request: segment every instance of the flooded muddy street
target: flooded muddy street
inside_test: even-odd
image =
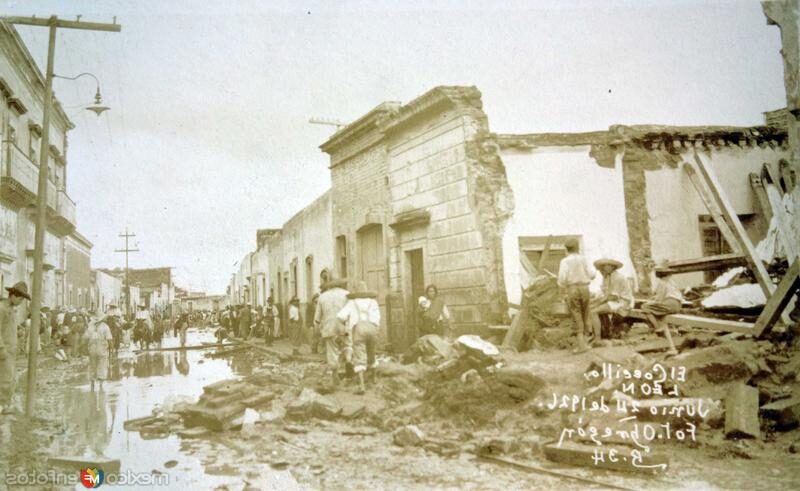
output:
[[[0,436],[17,450],[0,447],[0,469],[18,480],[11,489],[85,489],[77,479],[79,471],[87,465],[106,469],[105,487],[122,489],[241,490],[342,489],[463,489],[498,490],[521,489],[734,489],[748,474],[757,473],[774,489],[792,489],[798,477],[792,456],[782,455],[765,442],[727,441],[705,426],[696,444],[661,443],[655,452],[672,451],[669,471],[655,475],[604,469],[589,465],[564,465],[547,460],[544,450],[575,417],[565,412],[544,413],[540,408],[550,397],[550,386],[561,389],[582,387],[581,372],[599,356],[609,359],[625,354],[625,348],[605,348],[592,355],[575,356],[565,352],[519,354],[505,353],[505,369],[464,378],[459,367],[454,376],[422,360],[407,365],[385,356],[379,358],[378,378],[362,396],[351,380],[334,387],[329,384],[322,355],[292,354],[291,344],[282,340],[266,348],[261,341],[236,341],[218,348],[211,330],[191,329],[186,349],[180,349],[177,337],[165,337],[160,348],[147,351],[121,350],[111,363],[110,377],[101,388],[90,389],[84,359],[61,362],[44,355],[38,409],[43,416],[28,420],[20,415],[0,421]],[[37,483],[18,479],[31,472],[48,474]],[[763,472],[765,459],[786,463]],[[723,468],[713,464],[722,458],[737,465]]]
[[[77,373],[66,376],[63,385],[63,409],[59,419],[66,430],[52,440],[51,454],[120,458],[124,469],[136,473],[149,474],[155,470],[169,475],[170,485],[186,489],[224,483],[223,479],[218,480],[206,475],[199,460],[188,455],[182,455],[180,439],[176,436],[146,435],[124,430],[125,421],[150,415],[164,405],[181,401],[194,401],[202,392],[203,386],[238,375],[248,375],[252,370],[247,361],[239,358],[221,359],[205,358],[206,350],[136,352],[123,349],[111,363],[111,378],[104,383],[102,390],[91,391],[84,373]],[[212,333],[195,331],[189,333],[188,346],[216,342]],[[178,338],[168,337],[163,340],[162,349],[179,346]],[[166,463],[177,461],[173,468],[165,468]]]

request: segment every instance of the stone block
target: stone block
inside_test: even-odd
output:
[[[758,412],[759,396],[758,389],[740,383],[731,387],[725,400],[725,435],[729,438],[760,438],[760,424],[758,416]]]
[[[774,421],[777,429],[784,431],[796,428],[800,425],[800,397],[794,397],[777,401],[764,406],[760,409],[763,416]]]
[[[423,444],[425,440],[425,435],[416,425],[408,425],[396,429],[393,434],[393,440],[394,444],[402,447],[413,446],[419,446]]]

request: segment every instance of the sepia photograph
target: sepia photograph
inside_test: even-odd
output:
[[[0,0],[0,490],[63,491],[89,489],[252,491],[335,490],[796,490],[800,479],[800,0],[30,0]]]

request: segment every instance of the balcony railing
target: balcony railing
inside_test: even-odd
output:
[[[38,190],[38,165],[15,144],[11,142],[4,141],[0,153],[0,175],[2,176],[4,193],[8,192],[16,205],[30,206],[34,204]],[[47,187],[47,205],[49,209],[49,215],[55,218],[55,224],[59,230],[63,229],[63,233],[69,233],[76,223],[76,206],[64,190],[58,190],[54,183],[48,178]]]
[[[35,196],[37,194],[38,182],[38,166],[36,165],[13,143],[5,141],[2,147],[2,177],[8,177],[15,180],[24,187],[27,191]]]
[[[77,223],[76,218],[76,206],[74,202],[63,189],[58,192],[57,213],[59,216],[64,218],[73,225]]]

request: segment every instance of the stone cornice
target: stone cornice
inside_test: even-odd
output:
[[[384,102],[354,122],[336,132],[329,140],[322,144],[319,148],[326,153],[332,156],[336,152],[343,147],[366,134],[377,129],[378,123],[397,111],[400,105],[398,102]]]
[[[718,126],[688,126],[636,125],[632,126],[614,125],[606,131],[575,133],[505,134],[491,135],[502,149],[531,150],[540,147],[556,147],[593,146],[601,145],[610,146],[636,146],[648,149],[660,149],[672,152],[692,146],[717,147],[729,145],[746,145],[781,144],[788,138],[785,129],[764,126],[750,127]]]
[[[481,92],[475,86],[439,86],[432,89],[400,108],[399,112],[393,117],[384,121],[381,129],[385,134],[399,129],[445,104],[449,104],[461,109],[482,111]]]
[[[26,83],[31,93],[42,107],[44,106],[45,78],[15,28],[11,25],[0,21],[0,48],[4,48],[10,58],[12,66],[16,69],[20,80]],[[67,116],[58,100],[54,98],[54,116],[67,130],[73,129],[74,125]],[[12,92],[5,97],[14,96]]]

